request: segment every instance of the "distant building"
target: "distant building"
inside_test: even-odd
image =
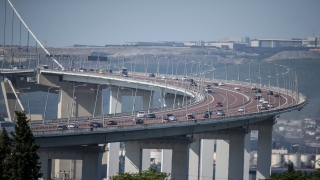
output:
[[[309,37],[304,40],[302,40],[302,45],[308,47],[313,47],[315,48],[320,47],[320,38],[318,37]]]
[[[247,45],[243,43],[226,42],[206,42],[205,41],[204,46],[213,47],[218,47],[218,48],[227,50],[232,49],[240,49],[238,48],[246,47]]]
[[[270,48],[274,48],[291,47],[301,47],[302,45],[302,39],[294,38],[290,39],[252,39],[251,42],[251,47],[255,47]]]
[[[218,42],[228,42],[243,43],[250,43],[250,38],[248,37],[243,37],[239,38],[220,38]]]

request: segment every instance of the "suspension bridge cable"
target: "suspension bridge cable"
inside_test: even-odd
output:
[[[32,32],[31,30],[24,21],[17,11],[14,7],[10,0],[8,0],[8,2],[13,9],[16,14],[20,20],[24,25],[28,31],[39,44],[41,47],[46,53],[46,54],[50,56],[50,53],[48,51],[37,38]],[[51,59],[59,66],[60,66],[61,69],[64,70],[64,68],[52,55]]]
[[[7,5],[6,0],[5,1],[5,8],[4,15],[5,13],[4,18],[4,39],[3,50],[2,55],[4,55],[5,43],[5,39],[6,25],[6,3]]]

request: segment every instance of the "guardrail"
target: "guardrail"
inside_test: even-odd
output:
[[[268,117],[273,116],[278,114],[292,111],[294,109],[301,108],[305,105],[306,101],[302,102],[302,103],[280,109],[278,109],[253,113],[240,115],[234,115],[216,118],[204,119],[199,119],[184,121],[173,122],[153,124],[133,125],[124,126],[104,127],[97,128],[77,129],[64,130],[48,131],[43,131],[33,132],[35,137],[52,136],[57,135],[61,136],[62,135],[76,135],[88,133],[108,133],[117,132],[130,131],[152,129],[162,128],[177,127],[187,126],[191,125],[200,124],[208,124],[220,122],[229,122],[255,118]],[[299,95],[303,96],[302,94]]]

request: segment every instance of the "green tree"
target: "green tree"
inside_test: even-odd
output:
[[[164,172],[158,172],[157,173],[156,168],[150,168],[147,170],[142,172],[136,173],[119,173],[119,174],[115,176],[111,176],[110,179],[111,180],[168,180],[168,176],[170,175]]]
[[[25,112],[15,112],[17,120],[14,128],[16,132],[10,132],[14,139],[12,147],[11,155],[9,159],[9,164],[10,170],[9,168],[10,180],[36,180],[41,177],[40,170],[40,163],[38,163],[39,157],[37,153],[39,146],[35,144],[35,140],[31,130],[28,124],[29,121],[26,116]]]
[[[9,178],[8,171],[9,167],[8,166],[8,158],[10,157],[11,149],[11,141],[8,135],[8,132],[4,129],[6,128],[2,128],[2,130],[0,136],[0,180],[10,179]]]

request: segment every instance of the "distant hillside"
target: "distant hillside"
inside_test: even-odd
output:
[[[270,57],[265,59],[265,61],[281,60],[288,59],[320,59],[320,51],[283,51],[281,52],[276,54]]]

